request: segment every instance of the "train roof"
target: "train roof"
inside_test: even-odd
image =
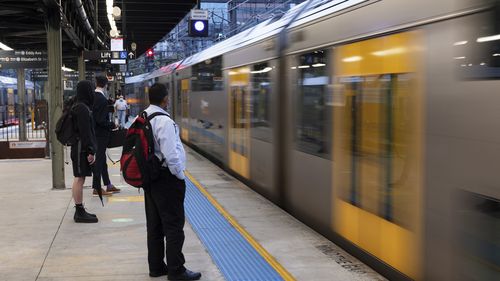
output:
[[[334,14],[369,0],[309,0],[293,7],[280,17],[271,18],[255,26],[245,30],[223,41],[214,45],[183,60],[165,66],[146,75],[139,75],[132,77],[126,78],[126,84],[141,82],[141,81],[158,77],[166,74],[171,73],[177,69],[182,69],[235,50],[278,35],[284,28],[290,28],[306,24],[322,17]],[[293,19],[293,23],[289,22]]]

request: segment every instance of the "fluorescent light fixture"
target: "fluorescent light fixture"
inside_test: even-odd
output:
[[[64,71],[69,72],[73,72],[76,71],[70,68],[66,67],[64,65],[60,68]]]
[[[1,42],[0,43],[0,49],[7,51],[12,51],[13,49]]]
[[[461,64],[461,67],[466,67],[468,65],[464,64]]]
[[[473,64],[468,64],[468,66],[473,66]]]
[[[298,67],[295,66],[291,67],[291,69],[298,69],[296,68]]]
[[[353,57],[348,57],[341,60],[344,62],[354,62],[361,61],[363,58],[360,56],[351,56]]]
[[[373,52],[372,53],[373,55],[378,56],[385,56],[401,54],[406,52],[406,48],[400,47],[396,48],[395,48],[384,50]]]
[[[314,64],[311,66],[316,68],[317,67],[322,67],[327,65],[323,63],[318,63]]]
[[[302,65],[297,67],[300,69],[304,69],[309,68],[311,67],[308,65]]]
[[[489,36],[483,37],[478,37],[476,41],[480,43],[485,42],[493,41],[498,40],[500,40],[500,34],[498,34],[496,35]]]
[[[465,56],[461,56],[459,57],[455,57],[453,58],[457,60],[466,59],[466,57]]]
[[[500,53],[496,53],[492,55],[495,57],[500,56]]]
[[[264,73],[268,72],[272,70],[272,67],[266,67],[266,68],[259,70],[251,71],[249,72],[253,74],[260,73]]]
[[[485,66],[487,64],[483,62],[480,63],[481,66]]]
[[[468,43],[468,41],[459,41],[457,42],[456,42],[452,45],[457,46],[464,45]]]
[[[113,13],[113,0],[106,0],[106,8],[107,16],[111,29],[111,34],[118,36],[119,34],[118,30],[117,29],[116,24],[114,20]]]

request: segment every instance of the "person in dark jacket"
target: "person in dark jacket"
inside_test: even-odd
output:
[[[110,136],[111,130],[115,128],[115,124],[109,119],[108,102],[104,92],[108,81],[105,76],[96,76],[96,87],[94,95],[94,103],[92,112],[95,124],[95,128],[97,140],[97,145],[96,162],[93,169],[93,183],[94,195],[98,195],[98,190],[101,190],[102,195],[109,196],[121,190],[112,185],[109,176],[106,158],[106,151]],[[101,184],[101,177],[105,186],[108,187],[103,191]]]
[[[72,187],[72,193],[76,208],[74,216],[74,221],[78,223],[95,223],[99,221],[94,214],[87,213],[83,205],[83,185],[86,177],[91,176],[92,172],[91,166],[95,163],[95,155],[97,148],[97,143],[93,123],[93,117],[90,109],[93,105],[94,99],[94,90],[91,82],[84,80],[77,83],[77,93],[74,105],[70,109],[78,139],[77,143],[71,146],[71,156],[73,169],[74,179]]]

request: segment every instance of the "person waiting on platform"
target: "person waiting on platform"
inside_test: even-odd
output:
[[[115,124],[109,119],[108,103],[105,92],[106,92],[106,86],[108,81],[105,76],[96,76],[96,86],[94,97],[93,116],[95,124],[95,129],[97,141],[97,145],[96,162],[93,169],[93,188],[94,190],[93,195],[98,195],[98,190],[101,190],[103,196],[110,196],[114,193],[120,192],[120,189],[116,188],[110,181],[106,159],[106,151],[110,136],[111,130],[115,128]],[[101,177],[105,186],[108,187],[104,191],[101,186]]]
[[[114,105],[115,108],[118,116],[119,124],[120,127],[124,128],[127,121],[126,120],[126,112],[128,108],[128,106],[127,102],[121,94],[119,97],[119,99],[117,99]]]
[[[93,123],[94,125],[91,109],[93,105],[94,97],[93,84],[89,81],[80,81],[77,85],[77,91],[75,103],[71,109],[71,113],[74,119],[74,124],[78,137],[77,143],[71,146],[71,156],[74,179],[72,186],[72,193],[75,204],[75,208],[74,221],[78,223],[98,223],[97,217],[93,214],[87,213],[83,205],[83,185],[85,181],[85,177],[93,175],[91,167],[95,161],[95,156],[97,149],[97,143]]]
[[[156,113],[156,117],[150,120],[153,133],[154,153],[161,161],[160,177],[144,189],[147,229],[147,236],[149,275],[153,277],[157,277],[168,274],[168,280],[197,280],[201,278],[201,273],[188,270],[184,267],[185,260],[182,249],[185,237],[183,229],[185,221],[184,202],[186,189],[184,172],[186,159],[184,148],[180,140],[178,127],[165,110],[168,96],[166,87],[161,84],[154,84],[149,91],[149,99],[150,105],[145,111],[149,117]],[[167,264],[163,261],[166,255]]]

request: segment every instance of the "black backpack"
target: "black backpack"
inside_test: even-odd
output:
[[[62,116],[59,119],[56,124],[55,131],[57,139],[60,143],[64,145],[69,146],[76,144],[78,139],[77,136],[77,132],[75,126],[75,120],[72,111],[74,105],[76,105],[73,98],[65,102]]]
[[[159,177],[162,162],[154,155],[154,138],[152,128],[150,122],[154,117],[161,115],[169,116],[166,113],[156,112],[148,116],[146,112],[143,113],[137,117],[128,130],[126,135],[120,160],[122,174],[125,181],[132,186],[140,188],[147,188],[149,184]]]

